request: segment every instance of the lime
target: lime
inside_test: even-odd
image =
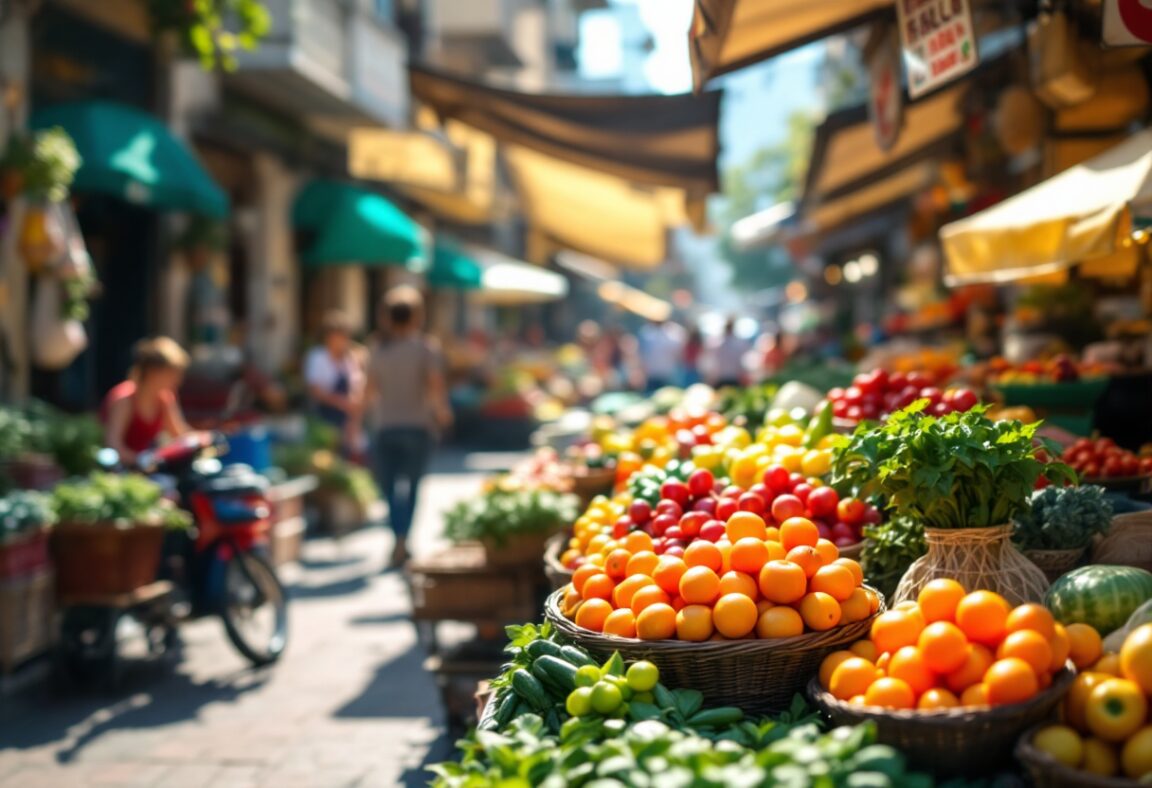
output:
[[[579,717],[588,715],[592,709],[592,699],[593,689],[590,687],[578,687],[569,694],[566,701],[566,709],[569,714],[574,717]]]
[[[600,668],[594,665],[586,665],[581,667],[576,672],[575,681],[576,687],[593,687],[602,677]]]
[[[659,670],[656,665],[648,661],[640,661],[631,665],[626,672],[626,677],[629,688],[637,692],[649,692],[655,687],[659,680]]]
[[[627,680],[624,676],[606,675],[603,680],[615,685],[620,691],[623,699],[627,701],[631,699],[634,693]]]
[[[590,689],[591,706],[598,714],[609,715],[619,708],[623,700],[622,692],[615,684],[602,680]],[[587,688],[579,688],[576,692]]]
[[[646,703],[651,705],[655,705],[655,700],[654,695],[650,692],[639,692],[634,694],[632,700],[638,702]]]

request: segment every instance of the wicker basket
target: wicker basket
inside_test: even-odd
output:
[[[1062,550],[1023,550],[1025,556],[1043,571],[1049,582],[1055,582],[1059,577],[1077,567],[1088,548]]]
[[[51,550],[56,569],[57,592],[62,596],[116,595],[131,592],[154,581],[158,572],[165,529],[158,525],[79,524],[61,523],[52,529],[50,539]]]
[[[553,590],[560,590],[571,582],[573,571],[560,564],[560,557],[566,546],[568,539],[565,534],[557,534],[548,541],[544,555],[544,570]]]
[[[986,774],[1009,763],[1013,754],[1013,746],[1024,730],[1045,720],[1056,707],[1072,683],[1074,671],[1066,669],[1057,675],[1051,687],[1024,703],[987,709],[951,709],[935,711],[891,710],[854,706],[834,698],[820,686],[818,678],[812,678],[808,686],[809,696],[836,726],[855,725],[867,721],[875,722],[879,742],[895,747],[905,754],[914,768],[948,776]]]
[[[796,694],[804,691],[808,679],[818,671],[820,664],[829,653],[867,636],[874,617],[823,632],[770,640],[688,642],[673,640],[650,641],[610,637],[578,627],[560,612],[561,592],[555,592],[546,600],[545,615],[560,636],[583,648],[596,658],[605,659],[617,650],[626,661],[649,660],[659,667],[662,679],[669,687],[696,689],[703,693],[706,706],[737,706],[751,714],[767,714],[787,709]]]
[[[851,559],[860,562],[865,542],[866,541],[862,540],[854,544],[841,547],[838,547],[839,557]]]
[[[1132,566],[1152,571],[1152,510],[1115,516],[1112,521],[1112,526],[1108,533],[1094,546],[1090,561],[1095,564],[1108,564]]]
[[[584,472],[574,474],[572,478],[573,482],[573,491],[580,499],[585,508],[599,495],[612,496],[616,479],[616,471],[612,468],[604,468],[602,469],[588,469]]]
[[[1036,732],[1042,727],[1043,723],[1028,730],[1019,740],[1015,749],[1015,755],[1031,777],[1035,785],[1047,788],[1135,788],[1137,782],[1123,777],[1105,777],[1073,769],[1057,761],[1051,756],[1036,749],[1031,743]]]

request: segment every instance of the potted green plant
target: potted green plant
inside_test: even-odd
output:
[[[922,400],[891,416],[885,424],[864,423],[843,441],[833,466],[833,483],[850,485],[866,498],[879,494],[894,513],[916,519],[924,526],[927,552],[908,569],[895,592],[895,602],[914,599],[922,586],[936,577],[951,577],[970,589],[996,590],[1014,604],[1041,600],[1049,584],[1041,571],[1011,546],[1012,520],[1027,509],[1030,496],[1042,476],[1054,482],[1074,481],[1074,473],[1064,464],[1043,462],[1043,450],[1055,456],[1055,447],[1036,438],[1037,424],[1026,425],[1015,421],[992,421],[985,416],[985,407],[935,418],[924,413],[928,401]]]
[[[62,128],[51,128],[36,132],[31,139],[22,171],[22,186],[29,203],[25,210],[18,243],[20,254],[32,273],[37,273],[47,264],[61,257],[66,250],[67,240],[66,222],[60,205],[69,198],[71,184],[81,163],[81,159],[71,138]]]
[[[1028,509],[1015,516],[1013,541],[1029,559],[1044,571],[1049,580],[1053,581],[1076,566],[1096,536],[1105,534],[1111,528],[1113,508],[1101,486],[1047,487],[1032,494]]]
[[[29,576],[48,564],[47,529],[56,521],[46,496],[38,492],[17,490],[0,498],[0,581]]]
[[[43,490],[51,487],[63,478],[63,474],[53,458],[43,422],[32,418],[23,410],[12,408],[0,408],[0,491],[8,489]]]
[[[573,523],[580,514],[579,500],[576,496],[544,490],[507,490],[496,486],[486,490],[484,494],[460,503],[445,513],[445,536],[455,542],[477,541],[484,545],[490,564],[501,566],[541,563],[548,537]]]
[[[60,595],[86,596],[128,593],[155,580],[164,532],[167,528],[180,529],[191,527],[192,517],[164,497],[161,486],[143,476],[134,474],[119,475],[98,473],[85,478],[58,484],[52,494],[52,507],[58,523],[52,530],[51,545],[57,572],[57,590]]]

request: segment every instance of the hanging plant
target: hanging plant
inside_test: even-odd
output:
[[[235,54],[241,50],[253,50],[270,30],[271,18],[263,0],[148,0],[154,30],[158,32],[172,31],[177,34],[185,51],[197,57],[205,70],[223,69],[234,70],[236,66]]]
[[[82,160],[71,137],[61,128],[56,127],[35,132],[32,136],[23,169],[23,191],[30,200],[43,202],[62,202],[69,197],[71,185]]]

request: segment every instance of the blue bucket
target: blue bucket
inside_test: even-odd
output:
[[[271,466],[271,440],[268,429],[262,425],[256,425],[236,432],[228,436],[229,451],[221,460],[226,464],[246,464],[259,474],[267,471]]]

